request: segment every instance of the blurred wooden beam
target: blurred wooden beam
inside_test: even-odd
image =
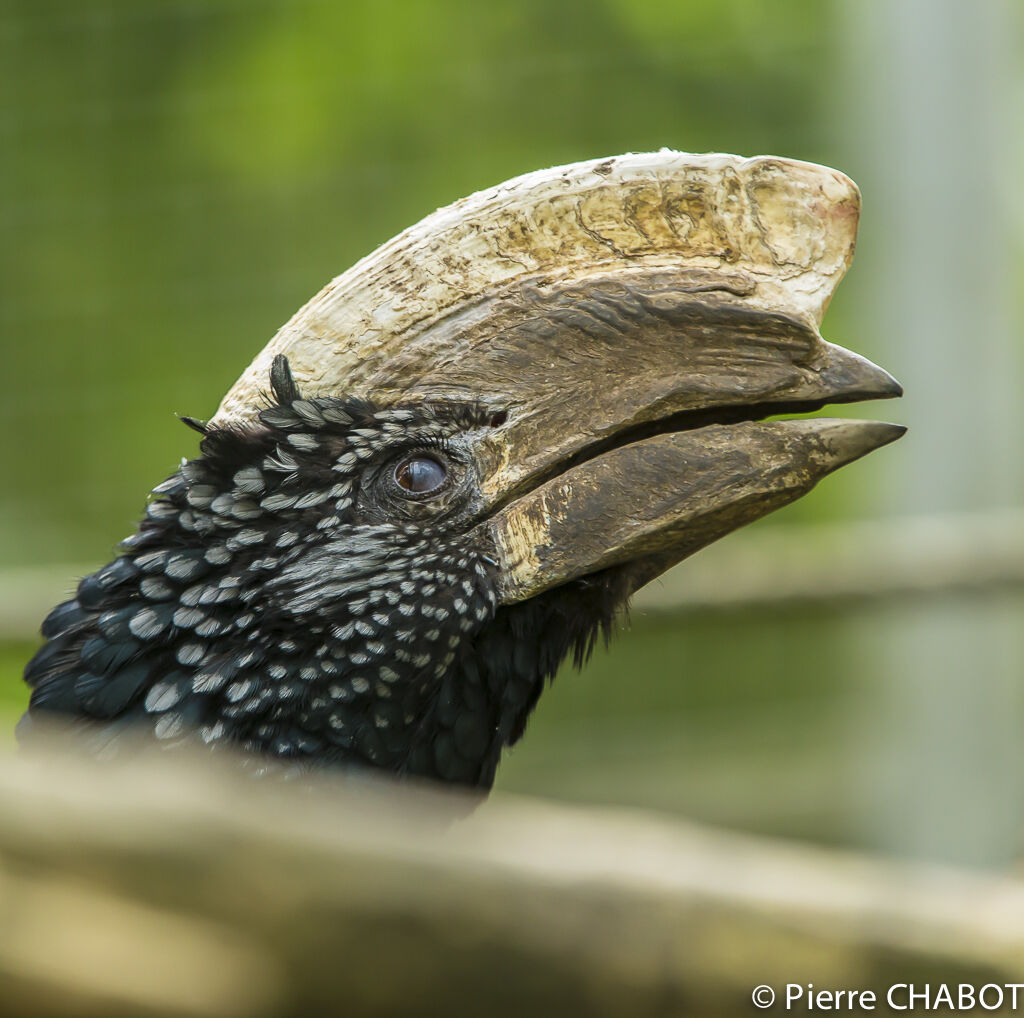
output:
[[[832,602],[1024,586],[1024,510],[1011,510],[897,518],[889,520],[794,526],[757,526],[705,549],[641,591],[633,601],[639,612],[672,613],[823,601]],[[33,639],[49,609],[70,595],[80,579],[102,563],[0,569],[0,639]]]
[[[985,512],[899,517],[884,520],[813,525],[761,527],[716,544],[686,561],[640,592],[633,602],[638,611],[669,612],[827,602],[834,603],[1024,586],[1024,511],[1013,509]]]
[[[1024,978],[1024,884],[1014,879],[892,863],[703,829],[636,813],[587,810],[499,797],[476,809],[466,799],[365,781],[258,781],[215,756],[142,756],[127,766],[95,763],[57,752],[40,759],[10,759],[0,770],[0,1014],[5,1015],[446,1015],[588,1014],[607,1015],[751,1014],[751,990],[762,982],[783,993],[786,982],[883,990],[894,982],[1015,982]]]

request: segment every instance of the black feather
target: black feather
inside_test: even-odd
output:
[[[74,629],[83,624],[89,617],[76,600],[70,600],[53,609],[46,618],[41,627],[41,633],[45,638],[50,639]]]
[[[68,650],[66,643],[60,640],[55,640],[46,644],[37,651],[26,667],[24,674],[25,682],[33,687],[41,681],[58,666],[61,658],[67,656]]]
[[[83,579],[79,585],[76,597],[82,607],[88,609],[96,608],[104,604],[109,592],[118,586],[128,582],[137,576],[138,570],[126,556],[116,560],[97,572]]]
[[[118,715],[138,697],[150,675],[151,667],[144,663],[137,663],[108,676],[99,676],[89,673],[81,674],[74,683],[74,691],[80,702],[90,716],[101,718],[112,718]]]
[[[96,635],[87,640],[83,645],[81,651],[81,659],[88,669],[97,674],[107,674],[112,673],[128,664],[140,649],[139,643],[132,639],[111,642],[101,635]]]
[[[282,354],[277,354],[273,360],[270,372],[270,382],[272,391],[279,404],[287,405],[301,398],[299,390],[292,375],[288,358]]]
[[[178,414],[178,419],[187,426],[201,435],[205,436],[208,431],[208,423],[187,415]]]
[[[75,692],[75,680],[73,674],[64,673],[42,681],[33,690],[30,703],[33,709],[60,713],[75,714],[79,712],[80,703]]]

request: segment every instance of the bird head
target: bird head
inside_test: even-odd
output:
[[[581,662],[635,590],[700,547],[806,493],[827,473],[898,437],[901,427],[873,422],[822,419],[768,420],[772,415],[900,394],[896,382],[877,366],[822,339],[817,324],[852,254],[859,199],[853,183],[834,171],[791,161],[661,153],[544,170],[471,197],[422,221],[339,277],[290,321],[230,391],[211,422],[186,421],[203,434],[199,455],[155,489],[139,531],[43,625],[48,641],[26,671],[33,693],[29,721],[51,711],[81,718],[103,745],[114,741],[124,724],[145,725],[161,742],[198,741],[298,763],[360,765],[487,788],[504,748],[518,739],[541,691],[569,653]]]

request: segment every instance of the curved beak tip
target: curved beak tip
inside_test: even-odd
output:
[[[839,346],[827,343],[824,363],[820,370],[821,391],[828,403],[847,403],[878,399],[900,398],[903,394],[903,387],[892,375],[865,357]]]
[[[854,461],[873,451],[899,439],[907,430],[906,426],[885,422],[864,420],[813,418],[805,422],[809,430],[813,430],[828,452],[829,462],[829,472]]]
[[[905,394],[902,385],[891,375],[883,369],[878,369],[885,377],[885,381],[882,386],[882,390],[877,398],[900,398]]]

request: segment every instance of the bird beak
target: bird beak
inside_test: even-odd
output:
[[[803,496],[826,474],[903,435],[904,427],[885,423],[824,418],[715,425],[661,435],[613,449],[558,476],[503,508],[486,525],[500,558],[501,603],[524,600],[550,588],[599,570],[630,563],[634,591],[685,557],[735,529]]]
[[[664,151],[540,171],[466,198],[413,226],[332,282],[284,327],[227,395],[213,423],[229,423],[254,412],[274,355],[284,353],[304,394],[347,394],[381,401],[472,400],[490,409],[491,426],[478,436],[479,520],[475,536],[500,558],[503,602],[513,602],[601,569],[633,562],[636,587],[710,541],[803,495],[825,474],[898,437],[904,429],[886,424],[818,419],[765,421],[770,415],[901,394],[899,384],[868,360],[824,341],[817,327],[853,254],[860,197],[852,181],[832,169],[768,157],[696,156]]]

